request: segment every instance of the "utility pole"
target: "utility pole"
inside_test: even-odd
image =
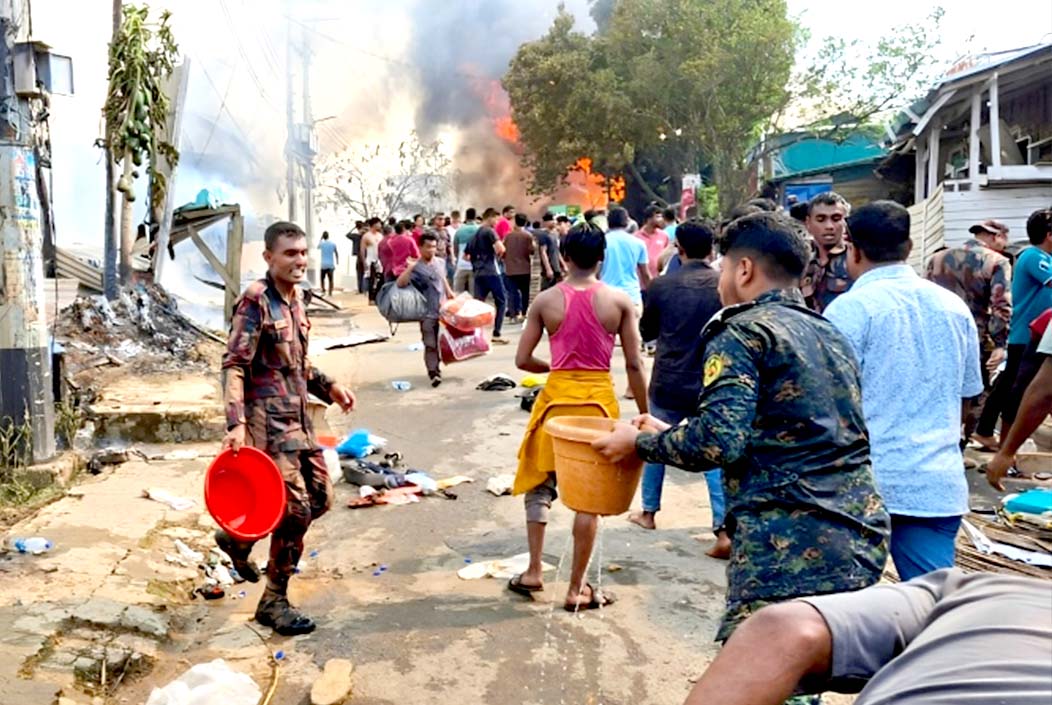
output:
[[[115,175],[113,155],[108,145],[104,143],[103,149],[105,164],[105,206],[104,227],[103,288],[105,297],[111,301],[116,299],[118,294],[117,267],[118,252],[116,223],[115,216],[115,203],[114,180]],[[122,0],[112,0],[112,19],[111,42],[116,41],[119,33],[122,20]]]
[[[286,103],[287,125],[286,160],[286,171],[288,210],[288,222],[295,222],[296,218],[296,133],[293,88],[294,84],[293,49],[293,25],[291,0],[285,0],[285,13],[287,22],[286,63]]]
[[[0,423],[20,425],[28,419],[32,429],[33,460],[45,460],[55,453],[53,396],[51,378],[51,358],[45,308],[40,204],[38,199],[36,160],[32,143],[33,114],[29,99],[15,94],[14,49],[18,18],[24,17],[21,0],[0,3],[0,65],[4,74],[0,89],[8,114],[0,129],[0,206],[5,214],[0,224],[0,372]]]
[[[310,94],[310,74],[311,52],[308,35],[302,23],[293,19],[291,2],[286,0],[285,7],[288,24],[286,54],[286,109],[288,137],[286,146],[288,206],[288,220],[296,223],[298,214],[307,239],[309,254],[307,276],[309,281],[317,283],[317,265],[313,234],[313,216],[314,157],[317,150],[317,141],[314,134]],[[299,80],[301,120],[297,120],[295,100],[295,85]],[[298,46],[293,41],[293,24],[300,24]],[[301,189],[303,194],[303,206],[301,213],[297,207],[298,193]]]
[[[310,93],[310,77],[311,49],[308,36],[306,31],[302,31],[301,55],[302,77],[303,123],[303,136],[307,141],[301,152],[301,162],[303,171],[304,203],[304,228],[307,238],[309,252],[313,253],[313,215],[314,156],[315,152],[314,137],[314,123],[312,117]],[[308,275],[312,281],[315,275],[309,266]]]

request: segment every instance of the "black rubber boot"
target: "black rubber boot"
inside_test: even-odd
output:
[[[255,620],[260,624],[271,628],[278,634],[284,636],[293,636],[311,633],[315,630],[316,624],[311,618],[303,614],[290,605],[287,596],[267,590],[262,597],[255,614]]]
[[[247,550],[220,528],[214,533],[214,539],[218,547],[230,557],[234,568],[240,577],[251,583],[257,583],[261,577],[257,567],[248,560],[251,548]]]

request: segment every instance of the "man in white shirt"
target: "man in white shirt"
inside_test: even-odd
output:
[[[909,212],[892,201],[879,201],[860,208],[848,218],[848,269],[855,284],[826,307],[824,314],[850,341],[861,363],[863,408],[869,432],[874,476],[892,519],[891,555],[903,581],[954,564],[954,542],[962,515],[968,511],[968,490],[959,442],[963,413],[968,399],[982,392],[977,329],[968,307],[955,294],[918,276],[905,261],[911,249]]]

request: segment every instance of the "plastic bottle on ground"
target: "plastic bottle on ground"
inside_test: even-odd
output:
[[[15,538],[11,540],[11,546],[20,553],[38,555],[48,551],[53,547],[53,543],[47,539],[42,537],[30,537],[28,538]]]

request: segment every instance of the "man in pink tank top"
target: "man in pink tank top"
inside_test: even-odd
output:
[[[646,383],[633,304],[627,294],[599,282],[597,273],[606,245],[601,229],[586,223],[575,226],[562,241],[562,252],[568,262],[569,276],[565,281],[540,293],[530,309],[516,355],[516,366],[527,372],[549,373],[547,383],[536,400],[518,456],[519,464],[512,493],[524,494],[530,562],[528,570],[509,581],[509,590],[527,596],[543,589],[542,553],[548,514],[553,500],[557,497],[552,442],[542,426],[547,419],[558,415],[587,415],[617,418],[620,413],[610,371],[615,336],[620,334],[631,389],[640,412],[647,409]],[[598,516],[578,512],[573,525],[574,551],[565,608],[570,612],[609,605],[613,598],[599,593],[587,583],[585,574],[597,534]],[[539,359],[533,354],[546,330],[551,344],[551,363]]]

